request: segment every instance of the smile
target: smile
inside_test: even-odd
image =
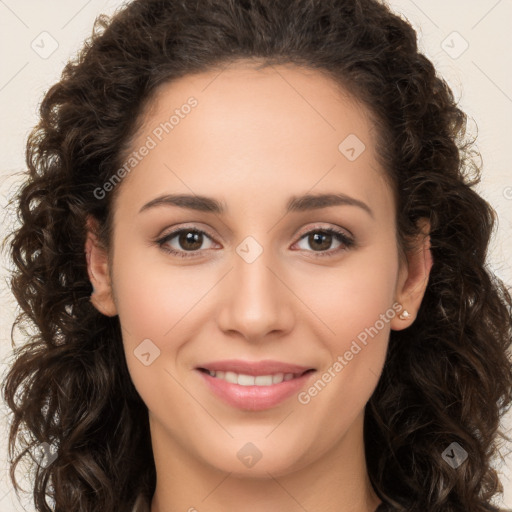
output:
[[[204,369],[201,368],[200,370],[207,373],[212,377],[223,380],[230,383],[245,386],[269,386],[297,378],[304,374],[314,370],[307,370],[301,373],[282,373],[282,372],[269,375],[260,375],[256,376],[233,372],[231,371],[216,371]]]
[[[316,372],[313,368],[300,373],[278,373],[266,375],[255,375],[240,374],[230,371],[215,371],[197,367],[196,371],[210,392],[225,403],[235,408],[247,411],[263,411],[277,406],[292,396],[300,392],[308,383]]]

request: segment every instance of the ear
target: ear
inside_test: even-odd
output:
[[[407,310],[410,315],[407,319],[400,319],[399,314],[402,310],[398,311],[397,315],[390,322],[391,329],[396,330],[401,330],[410,326],[414,321],[421,304],[428,282],[431,268],[433,264],[433,258],[430,249],[430,222],[425,218],[421,218],[418,222],[421,232],[414,241],[413,248],[406,255],[407,262],[402,264],[399,272],[399,276],[395,293],[397,302],[401,304],[403,309]]]
[[[95,308],[106,316],[113,316],[117,315],[117,309],[113,299],[113,296],[109,271],[108,252],[99,242],[97,234],[98,232],[98,221],[93,217],[89,215],[86,222],[87,234],[85,247],[88,275],[93,288],[93,292],[90,299]]]

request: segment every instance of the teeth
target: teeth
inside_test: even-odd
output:
[[[299,376],[294,374],[289,373],[287,374],[279,373],[272,376],[272,383],[274,384],[282,382],[284,380],[289,380],[293,378]]]
[[[255,376],[240,374],[230,371],[225,372],[223,371],[217,371],[207,370],[209,375],[226,381],[232,383],[244,386],[251,386],[255,385],[260,386],[268,386],[290,380],[301,375],[300,374],[286,373],[288,374],[278,373],[270,375]]]
[[[227,371],[229,372],[219,372],[219,374],[224,373],[223,379],[231,383],[237,384],[238,380],[238,375],[233,372]],[[215,377],[215,372],[212,372],[214,375]]]

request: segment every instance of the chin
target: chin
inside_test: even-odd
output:
[[[212,459],[210,452],[205,460],[212,466],[235,477],[244,478],[250,477],[267,479],[273,476],[285,475],[295,471],[307,465],[306,454],[298,454],[296,449],[291,446],[288,453],[282,452],[277,452],[276,449],[263,441],[261,443],[248,441],[244,442],[236,441],[236,446],[234,450],[229,449],[223,450],[218,458]]]

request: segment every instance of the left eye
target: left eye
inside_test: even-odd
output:
[[[353,240],[347,235],[337,230],[330,228],[326,229],[317,229],[310,231],[301,237],[298,243],[304,241],[305,241],[313,248],[314,252],[319,252],[321,253],[314,256],[323,256],[330,247],[333,241],[334,240],[338,242],[338,247],[334,249],[335,253],[340,246],[343,246],[347,249],[353,245]],[[329,251],[328,255],[332,253],[333,251]]]
[[[166,252],[181,257],[193,257],[201,248],[205,250],[212,248],[212,238],[202,230],[182,228],[168,234],[155,242]],[[314,257],[330,256],[341,251],[346,250],[354,245],[354,240],[346,234],[333,228],[327,228],[321,229],[317,228],[306,233],[302,236],[296,244],[306,241],[313,249]],[[332,244],[333,240],[338,241],[338,246],[332,250],[328,250]],[[210,240],[210,246],[206,248],[202,247],[205,239]]]

